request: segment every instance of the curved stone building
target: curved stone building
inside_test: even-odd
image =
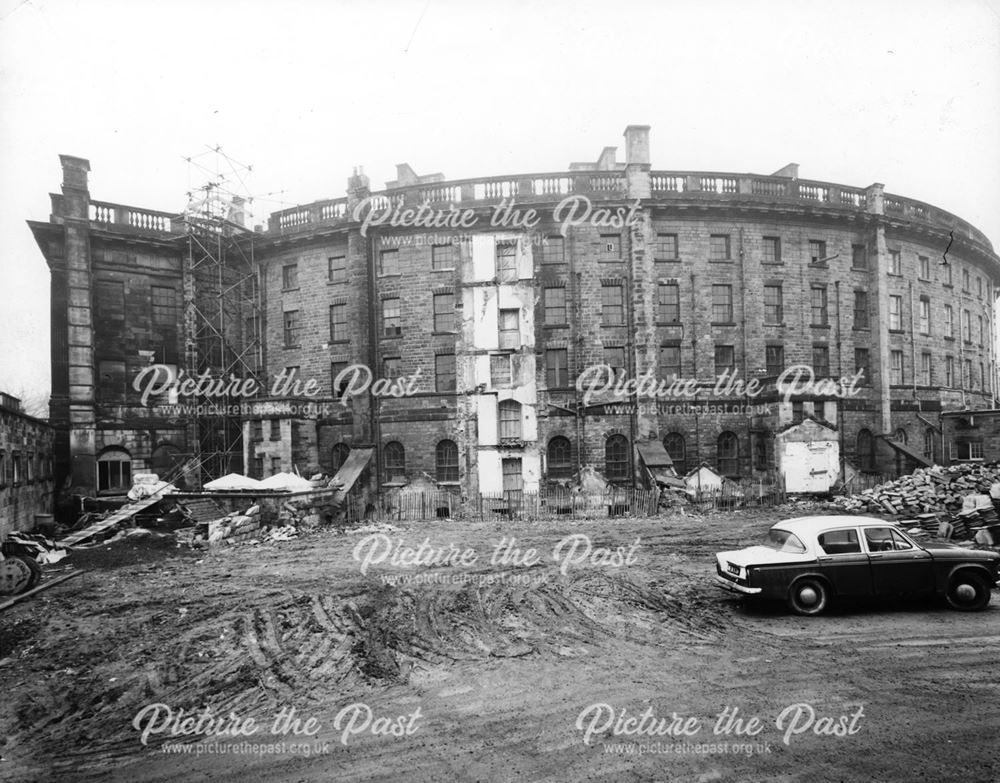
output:
[[[109,491],[124,468],[101,464],[128,460],[130,471],[184,464],[192,481],[240,467],[262,477],[279,470],[336,470],[353,448],[373,447],[373,460],[362,479],[373,489],[425,479],[468,492],[531,491],[591,464],[613,482],[641,480],[638,444],[662,443],[681,474],[705,463],[726,476],[765,477],[775,471],[774,435],[806,417],[824,423],[837,434],[843,459],[859,471],[902,472],[925,460],[941,463],[1000,456],[990,424],[995,401],[994,289],[1000,279],[1000,261],[985,236],[965,221],[934,206],[885,192],[881,183],[860,187],[800,179],[794,163],[770,175],[653,170],[647,126],[627,127],[624,163],[607,147],[596,163],[573,163],[566,171],[460,180],[418,175],[405,163],[384,190],[374,193],[360,170],[350,177],[346,196],[277,212],[254,232],[241,227],[238,202],[214,222],[89,200],[84,160],[64,157],[64,195],[54,196],[52,221],[30,224],[53,271],[53,421],[63,431],[61,468],[73,471],[72,486]],[[151,363],[202,374],[260,378],[261,393],[252,399],[232,393],[224,399],[244,403],[236,415],[171,416],[133,388],[132,378]],[[797,384],[777,386],[792,366],[805,366]]]

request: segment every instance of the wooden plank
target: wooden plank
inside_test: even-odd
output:
[[[20,601],[82,574],[87,572],[81,568],[51,580],[46,581],[32,589],[15,596],[0,604],[0,612],[14,605]]]
[[[163,500],[162,496],[145,498],[123,507],[104,518],[82,530],[77,531],[58,541],[58,545],[64,547],[70,547],[118,524],[129,519],[138,513]]]

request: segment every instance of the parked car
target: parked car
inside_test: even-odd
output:
[[[974,550],[943,543],[922,546],[893,523],[866,516],[816,516],[796,518],[780,522],[770,528],[767,541],[762,545],[717,554],[717,582],[723,589],[753,597],[784,600],[796,614],[819,615],[837,598],[860,598],[906,596],[942,596],[953,609],[967,611],[985,609],[1000,575],[1000,554],[992,551]]]

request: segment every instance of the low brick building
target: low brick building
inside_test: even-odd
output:
[[[914,456],[947,463],[939,415],[949,410],[996,408],[993,306],[1000,262],[984,234],[942,208],[887,193],[880,183],[859,187],[802,179],[793,163],[769,175],[653,170],[647,125],[625,129],[625,162],[607,147],[595,162],[572,164],[562,172],[449,181],[441,174],[420,176],[404,163],[384,190],[373,192],[361,169],[349,178],[346,196],[276,212],[260,230],[248,231],[233,214],[204,225],[191,217],[90,200],[86,160],[63,156],[64,194],[54,195],[51,222],[30,224],[53,273],[53,421],[59,434],[59,463],[81,490],[116,491],[129,470],[185,467],[194,482],[237,468],[262,477],[284,469],[335,471],[353,446],[374,446],[374,462],[364,479],[374,491],[423,477],[468,492],[529,491],[592,464],[614,482],[633,483],[637,476],[635,443],[660,440],[682,473],[706,462],[728,477],[766,476],[775,470],[774,434],[808,416],[836,431],[841,455],[858,470],[889,472],[908,468]],[[260,394],[188,398],[229,404],[227,415],[186,415],[141,398],[130,382],[151,363],[180,372],[258,379]],[[632,382],[645,376],[662,391],[675,378],[698,385],[694,394],[615,398],[594,371]],[[815,381],[779,390],[776,381],[793,365],[808,366]]]
[[[0,393],[0,540],[13,530],[32,530],[37,514],[52,514],[54,505],[54,430],[47,422],[26,414],[22,409],[20,400],[8,394]]]

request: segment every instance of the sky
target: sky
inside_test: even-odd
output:
[[[389,2],[202,0],[198,2],[0,0],[0,390],[37,399],[49,388],[49,272],[24,220],[49,220],[49,192],[60,192],[59,153],[89,158],[91,198],[177,212],[217,166],[227,166],[213,148],[251,169],[241,174],[257,223],[284,206],[342,196],[353,168],[361,164],[376,190],[395,177],[395,165],[406,161],[420,174],[443,172],[449,179],[564,170],[570,162],[595,160],[604,146],[618,146],[624,160],[623,130],[627,124],[650,124],[653,169],[770,173],[791,162],[800,163],[800,177],[858,186],[881,181],[889,192],[928,202],[959,215],[1000,243],[1000,0],[787,1],[783,0],[642,0],[553,2],[448,0]]]

